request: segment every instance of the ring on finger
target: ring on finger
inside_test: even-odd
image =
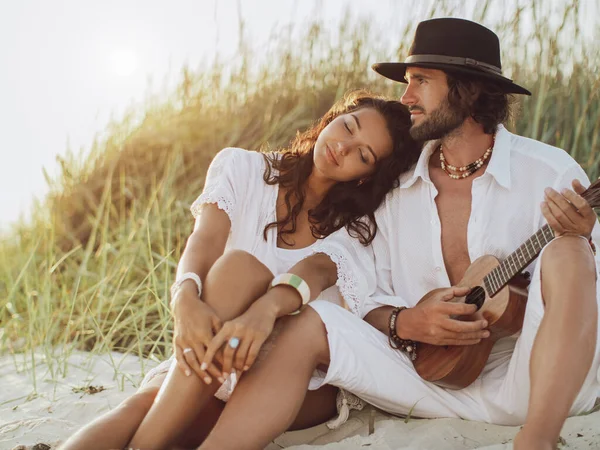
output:
[[[193,348],[188,348],[190,347],[183,349],[183,354],[190,353],[188,352],[193,352]]]
[[[230,348],[234,349],[238,348],[238,347],[240,343],[240,339],[236,337],[232,337],[231,339],[230,337],[228,344]]]

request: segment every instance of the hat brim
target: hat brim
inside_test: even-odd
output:
[[[514,83],[509,79],[502,76],[463,66],[450,64],[436,63],[411,63],[389,62],[375,63],[371,68],[379,74],[389,79],[407,84],[405,77],[406,68],[411,67],[420,67],[432,69],[442,70],[446,72],[463,73],[498,82],[504,91],[504,93],[511,94],[531,95],[530,91]]]

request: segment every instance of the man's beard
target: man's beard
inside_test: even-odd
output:
[[[430,113],[428,118],[418,125],[413,125],[410,129],[410,134],[413,139],[420,142],[441,139],[447,136],[463,124],[464,120],[468,117],[468,113],[463,109],[452,107],[446,97],[439,107]],[[424,111],[419,107],[414,107],[415,110]]]

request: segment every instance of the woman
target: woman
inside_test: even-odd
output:
[[[263,343],[271,333],[276,319],[298,309],[298,305],[279,304],[273,296],[265,295],[275,274],[283,273],[310,253],[316,240],[344,227],[364,245],[369,245],[377,231],[374,213],[388,191],[396,185],[398,176],[416,162],[421,148],[409,135],[410,115],[401,103],[354,91],[334,105],[317,123],[296,137],[289,148],[268,155],[236,149],[225,149],[216,156],[209,169],[203,192],[191,208],[197,221],[180,260],[172,295],[175,361],[167,361],[148,374],[138,392],[115,409],[81,430],[64,445],[63,449],[124,448],[168,448],[172,446],[195,447],[202,442],[218,418],[235,383],[235,376],[251,367]],[[327,420],[334,414],[337,388],[325,387],[309,394],[292,428],[304,428]],[[236,326],[245,337],[242,341],[229,340],[222,350],[215,335],[227,320],[228,328]],[[334,286],[318,298],[341,302]],[[216,352],[216,363],[200,364],[213,359]],[[285,290],[286,280],[278,280]],[[204,355],[210,345],[210,355]]]

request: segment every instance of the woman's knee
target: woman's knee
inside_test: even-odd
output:
[[[311,307],[306,307],[300,314],[295,317],[291,318],[290,323],[286,328],[290,328],[289,332],[295,336],[302,344],[305,348],[310,349],[320,364],[328,364],[330,359],[328,335],[326,327],[322,320],[320,315]]]
[[[271,271],[254,256],[244,251],[238,250],[232,250],[227,252],[218,259],[209,271],[204,282],[202,297],[205,302],[215,308],[220,308],[217,312],[223,320],[229,320],[245,311],[251,303],[266,292],[273,277]]]
[[[243,250],[234,249],[225,252],[215,263],[211,269],[223,270],[240,269],[249,270],[265,277],[273,277],[273,275],[267,267],[256,257],[250,253]]]
[[[209,271],[206,278],[203,293],[215,289],[221,289],[227,286],[227,283],[240,284],[259,285],[263,285],[267,286],[273,278],[273,275],[269,269],[253,255],[247,252],[240,250],[230,250],[222,255],[213,265]]]

